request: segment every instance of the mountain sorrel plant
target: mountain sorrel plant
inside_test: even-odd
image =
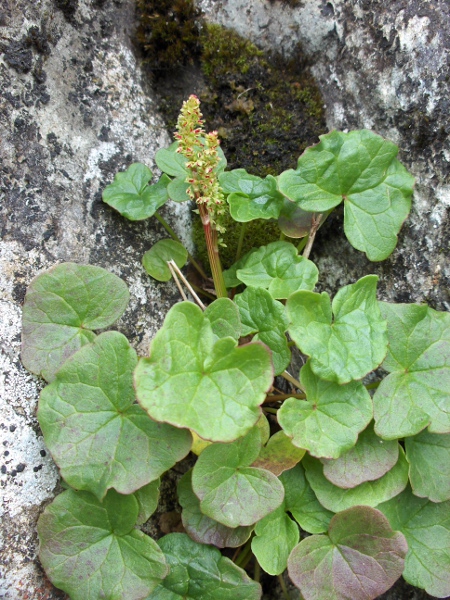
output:
[[[124,312],[129,290],[119,278],[94,266],[61,264],[36,277],[28,288],[23,313],[23,362],[28,369],[49,381],[39,401],[38,418],[47,444],[68,488],[47,507],[39,520],[40,558],[50,580],[76,600],[195,600],[261,599],[260,570],[279,577],[285,598],[289,597],[283,573],[285,569],[306,600],[369,600],[388,590],[400,576],[436,597],[450,596],[450,316],[423,305],[377,302],[377,276],[367,276],[340,289],[332,300],[327,293],[313,292],[319,273],[309,256],[316,231],[331,210],[344,201],[344,231],[350,243],[376,262],[385,259],[395,249],[398,232],[409,211],[414,180],[397,159],[397,146],[369,131],[331,132],[299,157],[297,168],[263,179],[239,169],[228,171],[215,133],[204,132],[198,99],[192,96],[182,107],[175,144],[156,153],[156,163],[163,173],[158,182],[150,185],[152,174],[143,164],[133,164],[104,190],[103,199],[131,221],[157,216],[173,239],[159,241],[144,255],[143,264],[150,275],[163,282],[171,278],[196,301],[184,300],[171,308],[146,357],[138,358],[126,338],[116,331],[94,333],[109,326]],[[169,198],[177,202],[194,201],[204,227],[216,298],[191,285],[180,271],[190,256],[157,211]],[[156,542],[138,529],[156,509],[160,477],[192,450],[198,455],[195,466],[179,480],[178,493],[185,533],[170,533]],[[254,219],[278,219],[283,239],[239,256],[230,270],[222,272],[219,255],[225,210],[242,226]],[[305,358],[298,378],[288,372],[294,345]],[[381,365],[386,376],[375,384],[367,377]],[[210,288],[201,266],[189,259]],[[284,235],[301,240],[296,248]],[[211,300],[206,307],[197,294]]]

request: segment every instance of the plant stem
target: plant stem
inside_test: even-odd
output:
[[[237,252],[236,253],[235,262],[237,262],[241,256],[244,238],[247,225],[245,222],[241,224],[240,234],[238,242]]]
[[[285,371],[280,375],[292,384],[297,388],[303,391],[304,391],[304,389],[300,382],[292,376],[286,371]]]
[[[308,236],[304,236],[299,243],[297,247],[297,252],[299,253],[303,250],[306,245],[308,240]]]
[[[176,280],[175,273],[181,280],[187,288],[196,302],[203,311],[205,306],[197,295],[192,287],[174,261],[170,260],[171,261],[167,261],[168,266],[175,280]]]
[[[254,580],[258,583],[260,582],[261,568],[258,561],[255,556],[254,575]]]
[[[246,564],[248,563],[250,559],[252,554],[251,545],[251,539],[249,539],[246,543],[241,552],[238,556],[234,563],[241,568],[245,568]]]
[[[279,582],[282,589],[283,595],[285,599],[286,600],[290,600],[290,596],[288,591],[283,577],[281,573],[280,575],[278,575]]]
[[[155,212],[154,215],[170,236],[174,240],[182,244],[182,242],[178,236],[163,217],[157,212]],[[188,251],[188,256],[189,260],[192,265],[204,279],[209,279],[206,273],[189,252]]]
[[[306,399],[306,395],[302,393],[293,393],[289,394],[278,394],[271,396],[266,396],[266,397],[263,403],[271,403],[285,400],[290,398],[294,398],[303,400]]]
[[[199,294],[204,296],[209,299],[213,301],[216,299],[216,296],[198,286],[192,283],[190,283],[191,287]]]
[[[208,211],[204,204],[199,204],[199,211],[202,221],[210,264],[217,298],[224,298],[228,297],[219,256],[217,230],[212,227]]]
[[[317,217],[313,214],[311,227],[309,233],[308,240],[304,249],[303,256],[305,258],[309,258],[310,253],[313,245],[316,234],[320,226],[323,215],[319,214]]]

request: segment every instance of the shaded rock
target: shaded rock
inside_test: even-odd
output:
[[[396,302],[427,301],[432,307],[445,310],[450,309],[449,212],[450,202],[450,143],[448,117],[449,105],[448,92],[450,36],[450,7],[446,1],[429,2],[399,0],[384,6],[370,0],[354,3],[337,0],[306,0],[296,3],[275,0],[271,2],[232,0],[200,0],[200,4],[209,20],[231,27],[266,48],[277,48],[288,54],[301,42],[325,101],[328,128],[342,130],[369,128],[398,144],[400,148],[399,158],[417,179],[412,212],[401,232],[398,247],[390,259],[380,264],[370,263],[347,243],[343,235],[342,215],[333,215],[321,231],[311,257],[319,263],[322,289],[332,290],[372,272],[380,276],[380,296]]]

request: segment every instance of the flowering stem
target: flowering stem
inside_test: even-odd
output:
[[[217,298],[228,297],[219,256],[217,231],[212,227],[208,210],[204,204],[199,204],[199,211],[201,218],[204,231],[207,249]]]

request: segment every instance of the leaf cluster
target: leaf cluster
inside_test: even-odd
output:
[[[370,275],[343,287],[334,297],[314,291],[319,275],[316,265],[290,243],[282,239],[245,254],[224,274],[230,297],[216,299],[206,307],[186,300],[171,307],[146,356],[139,358],[122,333],[105,330],[123,314],[129,298],[125,282],[97,267],[65,263],[37,276],[28,288],[23,312],[23,365],[49,382],[40,396],[38,418],[48,447],[68,488],[47,507],[39,522],[42,564],[52,582],[75,599],[261,599],[262,588],[245,570],[251,560],[272,576],[286,571],[306,600],[369,600],[385,592],[400,576],[438,598],[450,595],[450,316],[423,305],[390,304],[376,300],[377,276]],[[374,261],[386,258],[395,247],[398,231],[409,210],[413,180],[396,158],[397,147],[369,131],[330,133],[300,157],[297,168],[275,177],[258,178],[241,169],[226,172],[224,157],[216,171],[233,219],[243,223],[255,219],[278,220],[281,230],[308,243],[325,214],[343,201],[348,241]],[[184,202],[189,171],[175,144],[157,153],[156,163],[164,173],[158,182],[150,185],[151,171],[136,163],[105,189],[104,200],[130,220],[149,218],[169,199]],[[198,457],[193,468],[179,480],[178,494],[185,533],[171,533],[156,542],[138,529],[157,508],[160,477],[192,450]],[[160,281],[168,281],[190,258],[178,240],[160,240],[142,259],[146,271]],[[287,373],[295,347],[305,360],[298,376]],[[366,384],[380,366],[386,376],[374,385]],[[224,548],[236,548],[234,562],[219,552]],[[287,393],[279,390],[277,375],[288,381]]]

